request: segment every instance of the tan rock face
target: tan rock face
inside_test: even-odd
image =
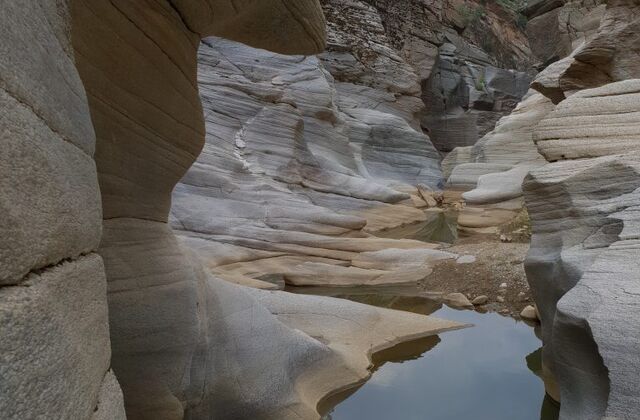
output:
[[[285,52],[311,53],[321,50],[325,36],[321,9],[315,1],[177,2],[138,2],[64,1],[50,2],[27,1],[3,5],[0,35],[0,105],[3,110],[0,122],[3,144],[0,154],[0,285],[0,344],[2,348],[0,410],[7,419],[41,418],[124,419],[122,393],[110,369],[110,351],[105,274],[102,258],[95,253],[101,238],[102,210],[98,186],[99,177],[105,218],[117,220],[122,217],[150,219],[165,227],[172,188],[199,153],[204,137],[202,114],[195,81],[196,49],[199,39],[214,27],[222,34]],[[153,387],[145,414],[154,418],[182,418],[184,411],[182,396],[190,394],[180,387],[194,386],[186,377],[184,359],[170,355],[164,360],[175,369]],[[113,330],[115,342],[127,341],[127,332],[154,330],[153,325],[140,318]],[[193,321],[193,313],[168,305],[165,310],[177,319]],[[122,277],[134,279],[119,296],[136,291],[137,278],[135,268]],[[158,303],[153,294],[133,305],[142,311]],[[192,293],[198,289],[197,283],[186,277],[181,283]],[[127,311],[113,310],[110,315],[127,322]],[[117,261],[107,257],[107,271],[117,272]],[[176,392],[172,400],[158,400],[169,391]],[[136,406],[135,396],[127,395],[128,405]],[[195,347],[188,353],[189,359],[198,355]],[[176,331],[191,331],[182,323]],[[75,65],[81,67],[82,83]],[[201,334],[192,340],[207,340]],[[69,39],[72,26],[74,43]]]
[[[86,88],[97,139],[96,156],[106,228],[100,251],[105,260],[109,286],[110,319],[115,371],[123,387],[127,411],[132,418],[182,418],[185,411],[195,418],[212,415],[209,408],[216,383],[209,365],[225,355],[211,346],[213,326],[207,326],[218,310],[205,284],[206,278],[181,250],[167,224],[172,189],[200,153],[204,138],[203,115],[196,84],[196,52],[200,37],[215,31],[223,35],[287,52],[318,52],[324,43],[324,23],[319,6],[315,1],[295,2],[177,2],[174,9],[168,2],[137,4],[126,2],[77,1],[73,3],[73,36],[79,70]],[[242,397],[229,394],[230,401],[240,401]],[[269,407],[253,407],[258,412]]]
[[[0,411],[6,419],[45,418],[90,418],[103,395],[102,389],[110,383],[110,350],[104,268],[101,259],[96,253],[101,233],[101,210],[96,171],[93,157],[95,140],[84,89],[76,70],[69,34],[68,3],[25,1],[4,3],[0,21],[0,109],[0,302]],[[116,383],[109,399],[114,407],[122,409],[122,397]],[[110,419],[123,419],[122,410],[112,410]]]

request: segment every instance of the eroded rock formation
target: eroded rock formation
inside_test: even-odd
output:
[[[526,263],[527,273],[542,320],[545,368],[559,383],[549,380],[547,390],[553,397],[562,401],[561,419],[637,418],[640,408],[640,386],[636,375],[640,342],[634,320],[638,319],[638,280],[630,273],[634,270],[635,213],[638,184],[637,169],[638,98],[637,61],[632,58],[637,47],[638,3],[634,1],[542,1],[531,2],[524,13],[530,18],[527,28],[532,50],[543,69],[531,84],[536,93],[530,93],[513,114],[501,120],[494,131],[472,147],[455,149],[442,164],[450,186],[467,190],[462,196],[471,206],[462,213],[459,223],[480,227],[497,221],[487,209],[503,211],[514,198],[522,195],[521,183],[524,177],[524,193],[533,228],[532,247]]]
[[[196,54],[201,36],[219,35],[284,53],[316,53],[324,46],[324,19],[316,1],[190,1],[108,2],[79,0],[46,4],[32,1],[5,4],[0,20],[3,58],[0,65],[3,146],[0,162],[2,190],[0,228],[3,235],[0,278],[1,370],[0,409],[4,418],[124,419],[126,414],[132,419],[231,418],[315,418],[317,402],[333,390],[365,379],[371,352],[396,344],[399,340],[433,334],[459,325],[452,323],[325,298],[295,297],[287,294],[247,290],[212,277],[176,238],[167,223],[173,187],[197,157],[204,142],[205,127],[196,81]],[[328,330],[322,326],[337,316],[345,321]]]
[[[69,31],[69,11],[65,2],[26,2],[3,2],[0,18],[0,42],[2,53],[0,64],[0,139],[0,243],[0,413],[7,419],[46,418],[55,415],[61,418],[91,418],[96,408],[109,411],[116,418],[123,418],[121,390],[114,383],[111,371],[105,276],[102,259],[96,254],[101,235],[101,207],[95,163],[93,159],[95,139],[84,89],[76,69]]]
[[[523,185],[533,224],[532,248],[526,263],[527,274],[541,314],[545,346],[544,361],[559,383],[559,391],[549,390],[562,400],[561,419],[637,418],[640,414],[640,399],[638,375],[640,340],[636,321],[640,316],[640,307],[637,299],[640,285],[635,267],[637,195],[639,185],[637,148],[638,80],[633,79],[638,63],[632,64],[628,54],[637,42],[637,32],[629,30],[637,25],[638,7],[637,2],[611,1],[607,5],[600,29],[567,58],[558,63],[553,77],[545,70],[532,85],[560,105],[543,119],[534,131],[534,138],[540,151],[551,163],[532,172]]]
[[[443,166],[449,188],[467,191],[461,196],[470,206],[463,210],[460,220],[461,226],[473,229],[490,229],[494,226],[506,223],[518,215],[523,207],[522,182],[529,171],[544,164],[545,160],[534,143],[534,132],[541,120],[547,116],[564,97],[557,87],[561,84],[571,90],[582,89],[589,86],[584,83],[577,85],[570,74],[590,74],[590,78],[605,83],[602,78],[603,70],[590,71],[587,64],[574,65],[576,53],[571,50],[582,47],[587,40],[592,40],[597,36],[599,24],[604,15],[605,5],[600,1],[581,0],[577,1],[544,1],[530,2],[522,13],[530,19],[526,27],[534,59],[540,60],[539,67],[547,67],[533,80],[532,88],[513,112],[499,121],[494,129],[472,146],[455,149],[444,159]],[[567,70],[572,65],[579,70]],[[573,86],[567,79],[573,80]]]

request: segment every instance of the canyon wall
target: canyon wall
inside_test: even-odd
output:
[[[283,53],[317,53],[326,43],[323,14],[315,1],[197,1],[102,2],[81,0],[48,4],[31,1],[5,4],[0,20],[3,58],[0,67],[3,106],[1,168],[0,325],[1,360],[0,409],[4,418],[124,419],[130,419],[269,418],[315,418],[317,401],[338,389],[367,379],[371,353],[406,340],[460,327],[454,323],[327,298],[316,298],[243,288],[213,277],[190,250],[177,240],[167,222],[173,188],[201,152],[206,132],[196,78],[196,54],[201,36],[218,35]],[[395,196],[392,201],[410,196],[381,187],[379,194]],[[390,116],[391,126],[404,133],[409,125]],[[351,188],[354,194],[369,194],[366,182]],[[338,224],[361,225],[361,220],[336,218]],[[307,178],[322,185],[322,175]]]
[[[632,58],[638,47],[639,4],[629,1],[609,1],[598,29],[573,51],[570,56],[551,65],[534,80],[533,86],[559,105],[536,126],[534,137],[538,150],[550,163],[532,172],[525,181],[524,188],[533,226],[532,248],[526,263],[527,274],[542,318],[545,363],[558,380],[562,419],[637,418],[640,414],[640,385],[638,378],[640,339],[638,331],[640,285],[635,266],[638,234],[636,230],[637,196],[639,190],[637,145],[639,100],[638,62]]]
[[[2,2],[0,41],[2,53],[0,64],[0,139],[0,347],[0,413],[6,419],[51,418],[105,418],[124,419],[122,394],[112,372],[104,262],[97,253],[102,231],[102,213],[96,168],[94,161],[95,137],[84,88],[76,69],[70,37],[70,14],[67,2],[25,2]]]
[[[555,109],[558,100],[551,87],[564,70],[565,65],[573,50],[595,36],[605,10],[604,2],[597,0],[578,0],[574,1],[531,1],[521,13],[527,18],[526,31],[531,49],[530,65],[542,71],[532,82],[531,89],[512,113],[498,121],[494,130],[488,133],[472,146],[456,148],[446,156],[442,164],[448,188],[465,191],[461,196],[470,206],[463,210],[459,222],[463,228],[475,230],[492,230],[497,225],[508,223],[515,218],[524,207],[522,183],[529,171],[544,164],[545,160],[534,144],[534,131],[542,119]]]
[[[511,111],[526,92],[531,78],[531,53],[525,33],[518,25],[518,13],[492,2],[464,0],[449,0],[441,2],[366,0],[347,2],[336,0],[325,0],[323,3],[330,30],[328,53],[323,55],[324,63],[337,82],[338,90],[370,107],[381,100],[371,97],[372,90],[385,90],[386,96],[393,95],[406,107],[412,106],[407,115],[413,114],[413,127],[421,127],[429,136],[438,150],[447,152],[458,146],[472,145],[487,132],[492,130],[497,120]],[[420,97],[424,106],[415,99]]]
[[[562,402],[561,419],[630,419],[639,417],[640,401],[638,376],[640,340],[637,329],[639,285],[635,266],[637,243],[636,223],[638,182],[637,165],[638,64],[635,59],[638,46],[638,3],[634,1],[541,1],[530,2],[524,13],[530,18],[526,30],[539,73],[531,84],[532,90],[512,114],[502,119],[494,130],[472,147],[456,148],[442,163],[450,187],[466,190],[463,196],[470,208],[462,211],[459,223],[481,228],[483,217],[491,209],[513,208],[513,200],[525,197],[533,231],[531,249],[525,264],[528,278],[541,317],[544,345],[544,369],[548,371],[547,392]],[[487,223],[495,223],[497,219],[485,217]]]
[[[432,93],[426,86],[439,90],[443,81],[430,81],[439,64],[441,48],[456,63],[472,66],[476,79],[469,76],[453,90],[467,96],[482,73],[487,73],[486,112],[498,117],[512,108],[526,90],[530,77],[523,72],[502,69],[498,66],[524,68],[530,65],[526,38],[507,9],[492,6],[472,25],[461,16],[466,7],[481,8],[479,2],[404,2],[327,0],[322,3],[328,23],[328,49],[317,57],[285,57],[212,37],[200,46],[199,83],[206,116],[207,139],[204,152],[173,193],[172,225],[207,263],[215,274],[240,284],[255,285],[260,278],[291,285],[404,283],[430,272],[430,260],[453,257],[426,250],[425,245],[411,241],[387,241],[367,237],[382,230],[439,216],[434,212],[425,216],[424,209],[436,206],[433,190],[442,186],[440,155],[426,133],[424,122]],[[373,266],[363,266],[358,255],[373,252],[394,253],[385,248],[418,248],[412,264],[392,264],[386,256]],[[485,33],[485,45],[493,45],[492,55],[475,45]],[[497,90],[511,92],[508,107]],[[481,128],[475,118],[468,123],[474,134]],[[471,52],[483,62],[472,63]],[[450,69],[458,77],[461,69]]]

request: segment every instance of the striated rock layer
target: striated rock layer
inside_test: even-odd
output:
[[[637,142],[638,80],[633,79],[637,66],[628,53],[638,45],[637,32],[632,30],[638,22],[638,3],[629,1],[609,1],[599,29],[568,57],[539,75],[533,86],[559,105],[541,121],[533,133],[538,149],[548,160],[555,161],[532,172],[523,186],[533,225],[532,247],[526,263],[527,274],[541,315],[545,345],[544,363],[558,381],[559,389],[553,396],[562,400],[561,419],[637,418],[640,414],[640,383],[638,377],[640,338],[636,327],[640,314],[637,268],[637,243],[636,220],[639,187]]]
[[[501,119],[494,129],[472,146],[455,148],[444,160],[443,166],[449,188],[466,191],[461,196],[469,206],[462,211],[461,226],[469,228],[485,228],[510,222],[524,208],[522,182],[530,170],[542,166],[545,162],[543,149],[536,147],[539,124],[565,96],[558,92],[559,80],[564,80],[569,65],[575,61],[573,49],[584,45],[585,41],[595,39],[598,35],[600,21],[604,18],[605,5],[599,0],[576,0],[572,1],[542,1],[530,2],[522,12],[529,19],[526,28],[532,55],[541,61],[540,67],[544,69],[534,80],[529,91],[511,114]],[[567,74],[575,74],[579,71],[593,75],[596,81],[604,71],[589,71],[587,64],[581,64],[578,71],[572,70]],[[572,89],[581,89],[588,85],[573,83]]]
[[[198,156],[204,144],[205,126],[196,78],[198,45],[202,36],[219,35],[283,53],[317,54],[326,41],[321,7],[313,0],[244,2],[210,1],[79,1],[48,3],[29,1],[5,5],[0,20],[3,58],[0,63],[1,147],[0,246],[0,408],[3,418],[125,419],[133,419],[276,418],[315,418],[317,402],[331,392],[367,378],[370,353],[412,339],[459,327],[454,323],[327,298],[302,298],[279,292],[249,290],[214,278],[176,238],[168,224],[172,190]],[[271,176],[303,180],[318,191],[340,186],[342,194],[397,202],[411,196],[383,185],[370,185],[367,178],[346,172],[341,151],[311,153],[320,143],[305,149],[300,117],[284,103],[266,111],[237,143],[251,139],[250,130],[261,130],[279,111],[297,122],[277,128],[283,132],[293,131],[295,142],[271,150],[268,145],[254,157]],[[403,118],[353,110],[364,161],[372,173],[395,182],[432,176],[410,166],[396,173],[378,159],[389,137],[412,130]],[[339,227],[363,226],[363,219],[326,213],[317,217]],[[298,207],[273,215],[286,226]],[[385,242],[358,244],[363,252],[387,248]],[[279,167],[292,156],[304,164],[286,171]],[[317,171],[321,164],[305,166],[315,159],[332,170]],[[407,144],[426,138],[418,132]],[[339,254],[345,246],[338,241],[333,246]],[[264,158],[272,151],[282,160]]]

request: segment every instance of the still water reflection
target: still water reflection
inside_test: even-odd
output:
[[[433,314],[443,318],[476,325],[469,328],[414,342],[378,355],[375,361],[377,369],[370,381],[350,395],[337,396],[320,407],[329,412],[324,419],[341,420],[521,420],[557,420],[558,408],[545,399],[543,383],[537,376],[540,361],[538,349],[541,345],[532,328],[523,323],[494,313],[482,314],[472,311],[458,311],[443,306]]]

